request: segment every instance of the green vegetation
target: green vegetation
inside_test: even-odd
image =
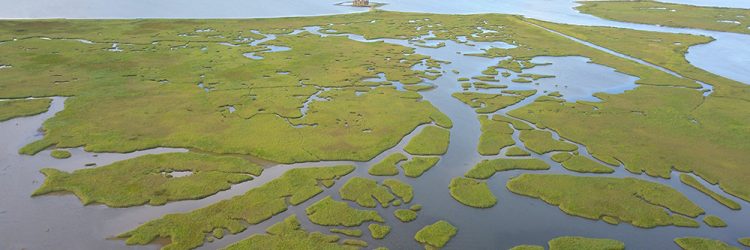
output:
[[[521,156],[530,156],[530,153],[524,150],[517,146],[510,146],[506,151],[505,155],[508,156],[512,157]]]
[[[328,196],[306,208],[306,212],[311,222],[319,225],[328,226],[357,226],[369,221],[384,222],[383,218],[375,211],[361,210],[350,207],[346,202],[338,201],[333,200],[330,196]]]
[[[573,154],[565,152],[561,152],[553,155],[552,155],[551,159],[556,162],[560,163],[572,158],[573,156]]]
[[[344,239],[343,241],[342,239],[342,244],[349,246],[353,246],[358,248],[363,248],[368,246],[368,243],[362,240],[352,239]]]
[[[532,81],[527,78],[519,77],[520,78],[515,78],[511,80],[512,82],[519,83],[531,83]]]
[[[363,233],[361,230],[357,229],[345,229],[334,228],[330,229],[330,232],[335,233],[339,233],[347,236],[356,237],[361,237]]]
[[[465,177],[479,179],[486,179],[491,177],[495,172],[513,170],[548,170],[551,166],[539,159],[534,158],[530,159],[503,159],[483,160],[467,172],[465,173]]]
[[[705,238],[695,237],[686,237],[684,238],[677,238],[674,240],[676,244],[680,246],[683,250],[738,250],[741,248],[734,247],[729,245],[722,241]]]
[[[483,82],[478,81],[473,83],[475,88],[480,89],[503,89],[508,87],[507,85],[495,84],[491,84],[484,82]]]
[[[51,99],[46,98],[42,99],[37,99],[15,100],[0,100],[0,122],[8,120],[19,117],[36,115],[44,112],[48,110],[51,103]]]
[[[446,221],[441,220],[433,224],[426,226],[419,231],[414,236],[415,240],[425,245],[425,249],[441,248],[457,233],[458,229]]]
[[[419,210],[414,210],[415,206],[412,206],[412,209],[398,209],[394,211],[394,216],[402,222],[406,223],[415,220],[417,217],[417,212],[415,212]]]
[[[371,233],[371,236],[375,239],[383,239],[389,232],[390,234],[391,227],[386,225],[374,224],[370,224],[369,223],[368,228]]]
[[[537,80],[545,78],[552,78],[556,77],[553,75],[549,75],[535,74],[523,73],[525,74],[520,74],[517,76],[521,77],[532,78],[533,80]]]
[[[333,167],[321,167],[290,169],[281,176],[261,186],[250,190],[242,195],[231,198],[200,209],[185,213],[169,214],[159,219],[153,220],[119,236],[126,239],[126,243],[130,245],[143,245],[148,244],[159,238],[169,238],[169,243],[162,249],[191,249],[202,245],[205,239],[205,234],[218,229],[226,229],[229,233],[236,234],[247,228],[248,224],[258,224],[287,209],[289,205],[297,205],[324,191],[319,185],[320,180],[333,180],[350,173],[354,170],[354,166],[335,166]]]
[[[744,167],[750,160],[750,155],[743,153],[750,151],[750,134],[748,128],[750,113],[750,86],[742,83],[718,76],[691,65],[684,56],[690,46],[711,42],[711,37],[641,31],[614,28],[565,25],[531,21],[541,26],[632,56],[673,71],[685,78],[669,79],[665,75],[658,78],[646,77],[645,72],[633,72],[642,79],[636,81],[644,86],[616,95],[596,94],[603,101],[594,103],[570,103],[546,101],[538,101],[510,112],[511,115],[534,123],[538,126],[552,128],[565,138],[584,144],[595,158],[617,166],[622,162],[628,171],[668,178],[673,169],[683,172],[691,172],[731,194],[745,200],[750,200],[750,184],[746,181],[750,173],[750,169]],[[700,87],[695,80],[713,85],[713,92],[704,98],[702,91],[690,89]],[[627,42],[613,41],[610,37],[628,37]],[[638,128],[635,135],[631,128]],[[672,87],[685,86],[690,88]],[[618,68],[622,73],[624,68]]]
[[[517,73],[521,73],[523,69],[529,69],[534,67],[538,65],[538,64],[531,63],[530,60],[525,59],[521,59],[511,58],[509,59],[503,60],[499,62],[497,66],[492,66],[490,67],[497,68],[501,68],[509,70]]]
[[[519,137],[520,139],[528,149],[538,154],[543,154],[554,151],[573,151],[579,149],[576,145],[561,141],[552,139],[552,133],[548,131],[532,130],[522,130]]]
[[[383,181],[383,185],[389,188],[391,192],[403,200],[403,202],[408,203],[413,199],[413,190],[412,186],[396,179],[386,179]]]
[[[494,195],[490,190],[486,182],[479,181],[472,179],[460,177],[456,177],[452,179],[449,187],[451,196],[462,204],[477,208],[488,208],[493,206],[498,202]]]
[[[453,97],[465,103],[473,108],[475,108],[477,113],[492,113],[504,108],[522,101],[526,97],[511,95],[493,94],[470,92],[459,92],[452,94]]]
[[[603,165],[582,155],[573,155],[572,157],[562,162],[562,166],[567,169],[572,171],[584,173],[612,173],[615,171],[611,168]]]
[[[273,225],[266,230],[268,234],[255,234],[245,239],[232,244],[224,248],[228,250],[257,249],[311,249],[352,250],[359,249],[358,247],[342,245],[336,243],[340,238],[335,235],[326,235],[319,232],[314,232],[310,233],[302,228],[295,215],[293,215]]]
[[[413,157],[412,159],[402,164],[401,166],[404,170],[404,174],[408,177],[416,178],[420,176],[425,172],[434,166],[440,159],[440,157]]]
[[[692,28],[750,34],[750,20],[746,19],[750,16],[750,9],[696,6],[683,4],[666,3],[647,0],[640,0],[638,1],[600,1],[592,2],[584,1],[577,9],[582,12],[604,18],[618,21],[676,27]]]
[[[397,91],[394,87],[361,80],[383,72],[391,79],[411,84],[420,83],[427,73],[410,68],[427,57],[413,53],[413,49],[397,45],[359,42],[343,37],[322,37],[308,33],[289,35],[277,31],[277,39],[255,46],[223,46],[219,42],[230,42],[238,37],[261,38],[247,30],[257,29],[263,32],[307,26],[319,20],[300,18],[280,22],[272,20],[125,20],[93,21],[75,20],[41,21],[49,24],[39,26],[32,22],[3,22],[0,27],[4,43],[0,45],[0,61],[14,65],[1,71],[0,98],[18,98],[30,96],[69,96],[64,110],[44,123],[45,137],[20,149],[21,154],[34,154],[52,145],[63,148],[84,146],[90,152],[129,152],[163,146],[197,149],[205,152],[251,155],[272,161],[285,163],[330,160],[367,160],[395,145],[406,135],[420,125],[434,122],[448,127],[448,118],[414,92]],[[195,27],[217,27],[215,32],[193,36],[178,36],[184,33],[194,33]],[[312,101],[307,112],[302,114],[303,103],[316,92],[327,101]],[[269,45],[290,47],[287,51],[267,52]],[[264,59],[255,61],[242,55],[252,51]],[[120,52],[109,51],[112,41],[118,41]],[[365,85],[377,87],[361,94],[357,88]],[[74,39],[87,39],[96,43],[88,44]],[[333,60],[346,55],[346,60]],[[289,74],[277,74],[281,69]],[[237,110],[230,113],[229,106]],[[48,40],[38,37],[54,37]]]
[[[404,89],[411,91],[424,91],[436,88],[438,86],[431,84],[420,84],[418,85],[408,85],[404,86]]]
[[[407,158],[406,156],[400,153],[395,153],[390,155],[380,162],[374,165],[368,169],[368,174],[376,176],[393,176],[398,174],[400,172],[396,166],[399,162],[406,160]]]
[[[544,250],[546,249],[542,246],[534,245],[520,245],[512,248],[509,250]]]
[[[404,149],[407,153],[414,155],[441,155],[446,153],[450,140],[450,131],[446,129],[434,126],[427,126],[408,143]]]
[[[511,192],[518,194],[541,199],[549,204],[557,206],[565,213],[594,220],[598,220],[608,215],[610,222],[614,219],[628,223],[638,227],[647,228],[671,225],[693,227],[698,227],[697,222],[684,216],[695,217],[705,212],[702,209],[677,191],[665,185],[632,178],[589,177],[549,174],[550,175],[524,174],[509,180],[506,185]]]
[[[691,187],[696,189],[705,194],[727,207],[733,210],[737,210],[741,209],[740,204],[728,198],[709,189],[703,185],[696,179],[690,175],[686,174],[680,174],[680,181],[685,184]]]
[[[69,151],[65,150],[52,150],[50,153],[50,154],[53,158],[60,159],[64,159],[69,158],[71,157],[71,153]]]
[[[420,204],[416,204],[412,205],[409,209],[413,211],[420,211],[422,209],[422,205]]]
[[[746,246],[750,247],[750,237],[744,237],[746,238],[742,238],[738,239],[738,242],[743,245]]]
[[[532,130],[533,128],[527,124],[517,119],[510,118],[506,116],[496,114],[491,118],[494,119],[492,120],[505,122],[511,124],[515,129],[520,130]]]
[[[471,78],[480,81],[495,82],[499,82],[499,80],[494,77],[496,76],[489,76],[485,75],[481,76],[476,76]]]
[[[342,199],[356,202],[359,205],[363,207],[373,208],[377,206],[376,200],[384,207],[388,207],[390,202],[395,199],[394,195],[390,193],[388,187],[378,184],[375,180],[359,177],[353,177],[344,184],[339,191]]]
[[[14,66],[0,70],[0,98],[19,98],[31,96],[67,96],[66,109],[45,123],[45,138],[20,150],[28,155],[50,147],[65,148],[83,146],[89,151],[125,152],[162,146],[192,148],[207,152],[251,155],[278,162],[301,162],[325,160],[368,160],[394,145],[416,127],[431,123],[448,128],[451,121],[416,93],[361,80],[381,72],[407,85],[418,84],[426,73],[410,68],[426,58],[405,47],[389,44],[355,42],[342,37],[320,37],[306,33],[285,36],[294,29],[312,25],[328,25],[335,32],[360,34],[367,38],[412,38],[429,33],[426,25],[442,24],[433,30],[436,39],[458,40],[461,35],[476,41],[503,41],[517,46],[509,49],[492,48],[475,56],[506,58],[496,66],[517,72],[536,65],[529,61],[536,56],[582,56],[623,73],[638,77],[639,88],[616,95],[597,94],[603,101],[569,103],[557,98],[539,98],[532,104],[510,112],[512,116],[532,122],[538,127],[553,129],[563,137],[586,145],[594,157],[614,166],[622,163],[630,171],[668,178],[673,169],[693,173],[741,199],[750,200],[750,169],[744,167],[749,161],[750,87],[691,66],[683,56],[689,47],[711,41],[709,37],[608,28],[559,25],[508,15],[443,15],[373,11],[358,14],[299,18],[232,20],[19,20],[0,22],[0,61]],[[316,195],[323,186],[331,186],[333,177],[327,175],[307,181],[272,182],[288,189],[257,191],[189,213],[166,216],[138,228],[128,243],[145,244],[159,237],[172,238],[168,248],[192,248],[202,243],[206,234],[220,228],[243,230],[246,222],[264,219],[287,208],[286,196],[290,203]],[[683,78],[580,44],[538,27],[534,23],[673,70]],[[242,37],[261,38],[246,31],[254,29],[279,35],[279,39],[255,46],[242,45],[235,48],[216,44]],[[471,105],[485,112],[511,101],[467,98]],[[714,91],[704,98],[695,79],[713,85]],[[326,101],[310,101],[308,112],[302,113],[302,104],[317,91]],[[268,45],[287,46],[289,51],[268,52]],[[79,38],[98,42],[91,45],[58,38]],[[111,52],[109,41],[118,41],[123,52]],[[216,32],[195,34],[196,27],[212,27]],[[264,59],[252,60],[241,55],[252,51]],[[499,32],[476,33],[477,25]],[[616,222],[620,217],[600,217]],[[521,98],[502,94],[503,99]],[[362,91],[362,85],[376,88]],[[276,74],[281,69],[290,74]]]
[[[703,222],[709,226],[712,227],[726,227],[727,225],[720,217],[713,215],[708,215],[703,218]]]
[[[488,67],[488,68],[482,71],[481,73],[485,75],[498,75],[499,71],[498,73],[497,68],[493,67]]]
[[[479,141],[478,150],[481,155],[497,155],[502,148],[516,144],[512,137],[514,130],[510,127],[508,123],[491,119],[485,115],[478,116],[481,126],[481,135]]]
[[[575,249],[584,250],[625,250],[625,244],[620,241],[609,239],[579,237],[564,236],[566,237],[560,237],[553,239],[548,242],[550,250],[571,250]]]
[[[262,171],[261,167],[240,158],[227,156],[216,156],[194,153],[169,153],[165,154],[147,155],[114,163],[103,167],[76,170],[70,174],[56,169],[46,168],[40,171],[47,177],[40,188],[33,193],[34,196],[63,191],[71,192],[77,196],[83,204],[101,203],[111,207],[126,207],[146,204],[155,205],[162,205],[171,201],[203,198],[230,188],[232,184],[252,180],[252,175],[260,175]],[[189,171],[188,176],[176,177],[171,174]]]

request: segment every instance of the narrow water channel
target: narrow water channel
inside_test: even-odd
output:
[[[543,244],[551,238],[566,235],[613,238],[624,241],[631,249],[676,249],[673,238],[688,236],[704,236],[735,244],[736,240],[750,230],[750,225],[734,223],[748,217],[747,209],[732,211],[699,192],[680,183],[675,172],[670,180],[633,174],[620,167],[610,176],[639,178],[672,186],[705,209],[708,214],[718,215],[730,224],[727,228],[710,228],[704,225],[699,228],[662,227],[645,230],[625,224],[614,225],[567,215],[542,201],[512,194],[504,186],[505,182],[523,171],[499,172],[487,181],[500,202],[490,209],[476,209],[462,205],[449,196],[448,188],[451,178],[462,175],[481,160],[503,156],[480,156],[476,149],[480,134],[480,126],[475,111],[450,95],[462,90],[457,78],[477,76],[488,66],[495,65],[502,58],[487,58],[462,55],[493,47],[509,47],[503,43],[479,43],[473,46],[451,41],[435,41],[445,43],[445,47],[429,48],[404,40],[390,39],[367,40],[357,35],[344,35],[354,40],[366,42],[383,41],[415,48],[417,53],[452,62],[442,66],[443,75],[435,80],[427,80],[438,87],[422,93],[424,97],[454,121],[449,149],[436,166],[417,179],[396,176],[415,187],[415,199],[410,204],[424,204],[417,220],[409,223],[401,223],[391,214],[396,208],[377,209],[393,229],[385,241],[364,237],[373,247],[384,246],[394,249],[414,249],[420,246],[411,238],[418,229],[440,219],[448,220],[459,228],[459,233],[446,248],[501,249],[521,244]],[[19,118],[0,123],[0,136],[6,143],[0,146],[0,154],[3,159],[0,169],[0,189],[12,191],[0,197],[0,233],[5,239],[2,248],[119,249],[154,249],[156,245],[127,247],[123,241],[106,239],[169,213],[186,212],[238,195],[273,179],[292,168],[353,164],[359,168],[341,180],[332,188],[310,200],[245,231],[205,245],[200,249],[216,249],[263,231],[268,226],[296,213],[306,229],[326,232],[327,228],[310,223],[304,213],[305,207],[329,195],[339,199],[337,190],[349,178],[360,176],[380,180],[387,178],[367,175],[367,168],[395,152],[402,152],[406,143],[426,125],[417,128],[394,147],[387,150],[368,162],[353,162],[345,161],[290,164],[269,168],[259,177],[202,200],[173,202],[163,206],[147,206],[128,208],[110,208],[100,205],[83,206],[73,195],[53,195],[31,198],[29,194],[40,185],[44,177],[37,171],[43,167],[55,167],[66,171],[95,166],[102,166],[116,161],[153,153],[182,152],[187,150],[162,148],[123,154],[88,153],[79,148],[71,150],[73,157],[63,160],[52,159],[47,150],[35,156],[17,155],[18,148],[43,136],[38,130],[44,121],[63,109],[65,97],[54,97],[50,111],[36,116]],[[588,59],[581,57],[540,57],[533,60],[552,64],[528,69],[524,73],[550,74],[558,77],[539,80],[539,85],[510,82],[511,76],[501,81],[511,89],[538,89],[537,95],[495,113],[500,114],[527,104],[537,97],[552,91],[565,91],[564,98],[594,101],[591,95],[595,92],[619,93],[633,88],[636,78],[618,73],[604,66],[587,64]],[[550,170],[536,172],[592,176],[568,171],[549,159],[551,154],[539,155],[532,153],[532,157],[541,159],[553,166]],[[591,157],[583,145],[577,144],[581,155]],[[517,131],[513,134],[516,145],[523,147]],[[306,31],[322,35],[317,27],[306,27]],[[582,76],[593,74],[597,77],[588,81]],[[388,80],[387,75],[379,74],[378,80]],[[481,90],[486,93],[499,93],[500,90]],[[325,101],[310,97],[309,102]],[[709,186],[714,190],[723,194],[717,187]],[[748,202],[739,202],[747,208]]]

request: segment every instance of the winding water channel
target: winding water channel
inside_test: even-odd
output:
[[[459,234],[448,243],[447,249],[506,249],[519,244],[545,245],[550,238],[567,235],[621,239],[629,249],[676,249],[673,238],[688,236],[701,236],[721,240],[737,246],[736,239],[747,236],[750,203],[736,199],[745,209],[732,211],[703,194],[681,183],[676,172],[670,180],[633,174],[618,166],[615,173],[605,176],[632,177],[666,184],[680,191],[710,214],[717,215],[729,223],[727,228],[710,228],[704,225],[698,228],[662,227],[646,230],[626,224],[614,225],[567,215],[557,208],[539,200],[512,194],[504,186],[505,182],[523,171],[499,172],[488,180],[493,193],[498,197],[498,205],[488,209],[475,209],[460,204],[449,195],[448,188],[451,178],[462,175],[481,160],[502,157],[503,152],[498,156],[480,156],[476,149],[480,134],[480,125],[474,110],[450,95],[462,90],[456,79],[479,75],[487,66],[496,65],[501,58],[463,56],[491,47],[509,47],[503,43],[477,43],[473,46],[444,40],[446,46],[438,48],[419,47],[412,41],[389,39],[368,40],[356,35],[345,35],[351,39],[366,42],[382,41],[414,48],[416,53],[451,62],[442,65],[443,75],[435,80],[426,80],[438,88],[420,93],[429,101],[454,121],[449,149],[436,166],[419,178],[395,177],[414,186],[415,197],[411,204],[425,205],[415,222],[401,223],[390,215],[396,208],[376,208],[393,228],[386,240],[368,240],[373,247],[384,246],[394,249],[416,249],[420,247],[412,238],[417,230],[440,219],[446,219],[459,228]],[[65,97],[53,97],[51,108],[43,114],[0,122],[0,202],[0,249],[156,249],[159,245],[139,246],[126,246],[123,241],[107,239],[169,213],[190,211],[245,192],[277,177],[291,168],[348,164],[359,166],[356,170],[316,197],[245,231],[204,245],[201,249],[216,249],[240,240],[254,233],[264,232],[266,227],[292,214],[297,214],[304,227],[310,230],[327,232],[328,228],[315,225],[308,221],[304,211],[307,206],[329,195],[340,199],[337,190],[349,177],[360,176],[381,180],[386,178],[367,175],[367,168],[395,152],[401,152],[408,141],[425,126],[420,126],[394,146],[368,162],[352,162],[346,161],[287,164],[267,168],[260,177],[204,199],[174,202],[161,206],[144,206],[128,208],[111,208],[101,205],[82,206],[74,195],[50,195],[32,198],[30,194],[45,180],[38,170],[44,167],[53,167],[66,171],[102,165],[147,154],[187,151],[183,149],[160,148],[124,154],[90,153],[78,148],[70,150],[73,157],[61,160],[53,159],[47,150],[31,157],[17,154],[19,147],[42,137],[39,129],[44,121],[64,109]],[[729,33],[670,28],[608,21],[577,13],[571,1],[505,1],[437,2],[426,5],[416,0],[399,0],[383,7],[388,10],[446,13],[475,13],[491,11],[518,14],[553,22],[621,27],[668,32],[680,32],[713,36],[717,41],[691,48],[688,57],[691,63],[714,73],[750,84],[750,36]],[[143,8],[126,8],[115,10],[98,5],[78,11],[66,6],[61,12],[50,13],[33,11],[47,1],[17,4],[26,11],[12,12],[13,8],[0,8],[0,17],[22,18],[53,17],[120,18],[143,17],[260,17],[335,14],[362,10],[332,5],[333,1],[295,1],[291,9],[278,10],[289,1],[262,1],[275,3],[265,8],[242,13],[226,6],[249,6],[238,1],[220,1],[229,5],[218,4],[199,13],[192,12],[200,2],[161,1],[166,6],[172,6],[177,10],[168,16],[156,7],[142,13]],[[501,78],[500,84],[508,85],[510,89],[538,89],[537,95],[495,113],[502,114],[527,104],[537,97],[555,91],[561,92],[568,101],[582,100],[596,101],[592,94],[596,92],[619,93],[634,88],[637,78],[619,73],[608,67],[589,63],[586,57],[536,57],[533,62],[552,63],[523,71],[527,73],[555,75],[557,78],[539,79],[539,85],[515,83],[510,81],[513,77]],[[532,157],[542,159],[551,165],[552,169],[538,173],[562,173],[581,176],[590,175],[568,171],[549,158],[552,153],[541,155],[532,153]],[[150,1],[116,2],[126,6],[150,5]],[[581,155],[591,158],[584,145],[577,144]],[[87,1],[66,0],[76,6],[94,3]],[[317,27],[306,27],[305,31],[322,35]],[[523,147],[516,130],[513,136],[517,146]],[[723,193],[719,188],[702,182],[712,190]],[[500,90],[471,90],[497,94]],[[0,5],[4,7],[13,4],[3,0]],[[324,100],[310,98],[311,102]]]

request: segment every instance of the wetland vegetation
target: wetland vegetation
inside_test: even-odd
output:
[[[682,194],[667,186],[660,184],[632,178],[592,177],[584,177],[565,175],[543,174],[523,174],[508,181],[507,187],[511,192],[543,200],[549,204],[557,206],[565,213],[594,220],[601,219],[609,223],[616,224],[620,222],[626,222],[638,227],[647,228],[672,225],[688,227],[698,227],[698,223],[690,218],[704,213],[703,209],[695,204]],[[584,192],[588,195],[579,195]]]
[[[457,233],[458,229],[446,221],[441,220],[430,225],[425,226],[415,234],[414,238],[419,242],[425,244],[425,248],[428,249],[441,248]]]
[[[262,168],[257,165],[240,158],[228,156],[214,156],[196,153],[170,153],[166,154],[147,155],[114,163],[106,166],[78,170],[68,173],[52,168],[45,168],[40,171],[47,177],[41,187],[35,191],[33,195],[42,195],[54,192],[70,192],[74,194],[85,204],[100,203],[113,207],[126,207],[146,204],[155,205],[162,205],[170,201],[202,198],[230,188],[232,184],[248,181],[261,174]],[[177,173],[190,173],[185,176],[173,176]]]
[[[576,8],[581,12],[612,20],[636,23],[653,24],[666,26],[692,28],[749,34],[750,34],[750,9],[698,6],[683,4],[667,3],[649,0],[640,0],[636,1],[581,1],[582,5]]]
[[[28,116],[39,114],[47,111],[50,105],[51,100],[47,98],[40,99],[30,99],[8,100],[0,100],[0,122],[19,117]]]
[[[557,24],[506,14],[446,15],[373,11],[360,14],[270,19],[174,20],[21,20],[0,22],[0,63],[13,65],[0,70],[0,121],[45,112],[50,106],[50,96],[66,96],[65,108],[43,124],[44,135],[18,150],[27,156],[49,151],[53,157],[78,146],[89,152],[131,152],[161,147],[185,148],[192,152],[148,155],[68,172],[51,168],[41,169],[46,179],[33,196],[70,191],[85,204],[100,203],[112,207],[126,207],[204,198],[261,175],[264,164],[345,161],[367,169],[341,183],[337,180],[356,170],[354,166],[289,168],[279,176],[240,195],[191,211],[167,214],[119,235],[128,245],[143,245],[166,239],[163,249],[191,249],[242,231],[276,216],[287,218],[226,248],[233,249],[293,249],[303,247],[330,249],[360,249],[374,242],[340,237],[361,237],[363,229],[343,228],[366,224],[373,239],[404,237],[400,226],[426,225],[412,239],[430,249],[444,247],[466,222],[433,210],[442,208],[418,205],[404,205],[441,196],[415,197],[425,180],[450,187],[429,187],[451,200],[491,214],[499,205],[491,187],[504,184],[511,193],[539,199],[573,216],[615,224],[626,222],[642,229],[664,226],[698,227],[697,218],[706,212],[680,191],[650,177],[607,177],[618,165],[633,173],[670,179],[673,170],[695,173],[680,176],[682,183],[696,189],[732,209],[739,210],[741,205],[730,198],[750,200],[748,168],[750,87],[694,67],[683,57],[690,46],[708,43],[712,38],[703,36]],[[530,72],[550,65],[535,63],[539,56],[579,56],[617,72],[637,77],[636,87],[623,92],[594,94],[596,101],[567,101],[557,92],[540,91],[535,87],[563,77]],[[450,48],[456,44],[481,47],[481,43],[506,44],[484,48],[463,55],[490,62],[475,72],[442,69],[451,63],[417,53],[421,50]],[[623,249],[625,244],[619,240],[561,236],[549,241],[549,249]],[[476,156],[462,152],[474,162],[457,162],[450,153],[451,138],[473,137],[453,124],[477,124],[477,143],[468,146]],[[300,215],[338,236],[304,230],[290,207],[311,200]],[[684,249],[729,247],[726,243],[696,238],[681,238],[674,241]],[[579,43],[555,32],[595,44],[666,69],[660,69]],[[429,175],[416,179],[435,166],[461,174],[465,177]],[[706,225],[721,226],[719,217],[703,216]],[[566,174],[526,174],[528,170],[561,171]],[[730,197],[701,184],[701,179],[729,193]],[[464,107],[473,119],[455,120]],[[436,48],[424,42],[441,39]],[[437,81],[450,76],[452,85]]]

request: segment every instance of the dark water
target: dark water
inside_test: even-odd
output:
[[[476,151],[479,135],[479,123],[473,110],[449,95],[462,89],[455,81],[460,77],[475,76],[501,59],[464,56],[455,52],[470,53],[491,47],[507,47],[511,45],[500,43],[477,43],[473,46],[447,41],[443,48],[422,48],[404,40],[383,39],[387,42],[415,48],[416,53],[454,62],[443,66],[444,75],[431,83],[439,87],[422,94],[431,102],[454,121],[449,149],[438,164],[418,179],[395,176],[415,187],[415,199],[411,204],[424,204],[417,221],[402,224],[391,215],[395,208],[377,209],[394,229],[385,240],[368,240],[374,248],[382,245],[395,249],[414,249],[420,246],[411,238],[419,228],[440,219],[448,220],[459,228],[459,234],[448,244],[447,249],[504,249],[520,244],[545,244],[548,239],[564,235],[614,238],[625,242],[630,249],[677,249],[672,238],[688,236],[705,236],[737,245],[736,238],[750,236],[747,209],[732,211],[700,193],[680,183],[675,173],[670,180],[632,174],[618,167],[612,176],[641,178],[670,185],[683,193],[711,214],[718,215],[728,223],[730,227],[715,229],[704,225],[700,228],[663,227],[646,230],[623,224],[615,226],[604,223],[566,215],[557,208],[538,200],[512,194],[505,189],[504,183],[521,171],[499,172],[488,181],[499,201],[495,207],[488,209],[476,209],[461,205],[451,198],[447,188],[451,178],[460,176],[482,159],[495,158],[480,156]],[[358,166],[357,171],[337,183],[333,188],[307,202],[246,231],[205,245],[202,249],[216,249],[258,232],[291,214],[296,214],[307,229],[324,231],[328,229],[311,224],[304,215],[304,208],[327,195],[338,197],[337,189],[350,177],[359,176],[382,180],[367,174],[367,168],[393,152],[403,152],[403,146],[421,127],[405,138],[395,147],[388,150],[369,162],[331,162],[292,164],[267,169],[259,178],[202,200],[176,202],[156,207],[148,206],[120,209],[97,205],[83,207],[73,195],[53,195],[31,198],[30,194],[40,185],[44,178],[37,170],[44,167],[53,167],[68,171],[83,168],[90,162],[99,166],[145,154],[184,151],[180,149],[157,149],[125,154],[94,154],[71,148],[72,158],[61,160],[51,158],[47,150],[35,156],[21,156],[16,153],[18,148],[41,137],[39,130],[42,122],[64,108],[64,98],[54,98],[50,112],[35,116],[13,119],[0,124],[0,249],[152,249],[158,246],[126,246],[123,241],[106,239],[166,214],[190,211],[245,192],[274,178],[291,168],[353,164]],[[333,14],[362,10],[332,5],[333,1],[310,0],[296,1],[191,1],[187,2],[169,1],[66,1],[0,1],[0,16],[11,18],[59,17],[92,18],[169,17],[263,17]],[[472,13],[492,11],[522,14],[539,19],[569,23],[604,25],[670,32],[684,32],[714,36],[718,41],[691,48],[688,59],[697,66],[734,79],[750,83],[750,36],[715,32],[668,28],[613,22],[579,14],[570,8],[574,5],[568,1],[465,1],[433,2],[428,5],[416,0],[402,0],[388,4],[384,9],[446,13]],[[569,100],[596,100],[590,95],[596,92],[619,93],[633,88],[636,78],[616,72],[611,68],[588,63],[585,57],[538,57],[534,61],[552,63],[527,70],[523,73],[551,74],[558,77],[539,80],[539,85],[514,83],[509,80],[515,77],[501,78],[500,84],[508,85],[510,89],[539,89],[537,95],[497,113],[503,113],[526,104],[544,92],[559,91]],[[549,159],[549,155],[532,155],[550,163],[554,168],[541,172],[586,175],[567,171]],[[365,41],[361,36],[349,35],[352,40]],[[523,146],[515,132],[516,145]],[[480,90],[487,93],[496,93],[500,90]],[[580,154],[589,155],[581,145]],[[717,187],[709,186],[715,191],[722,193]],[[735,199],[747,208],[749,204]],[[317,28],[311,27],[307,31],[315,32]],[[454,68],[461,74],[451,73]]]

